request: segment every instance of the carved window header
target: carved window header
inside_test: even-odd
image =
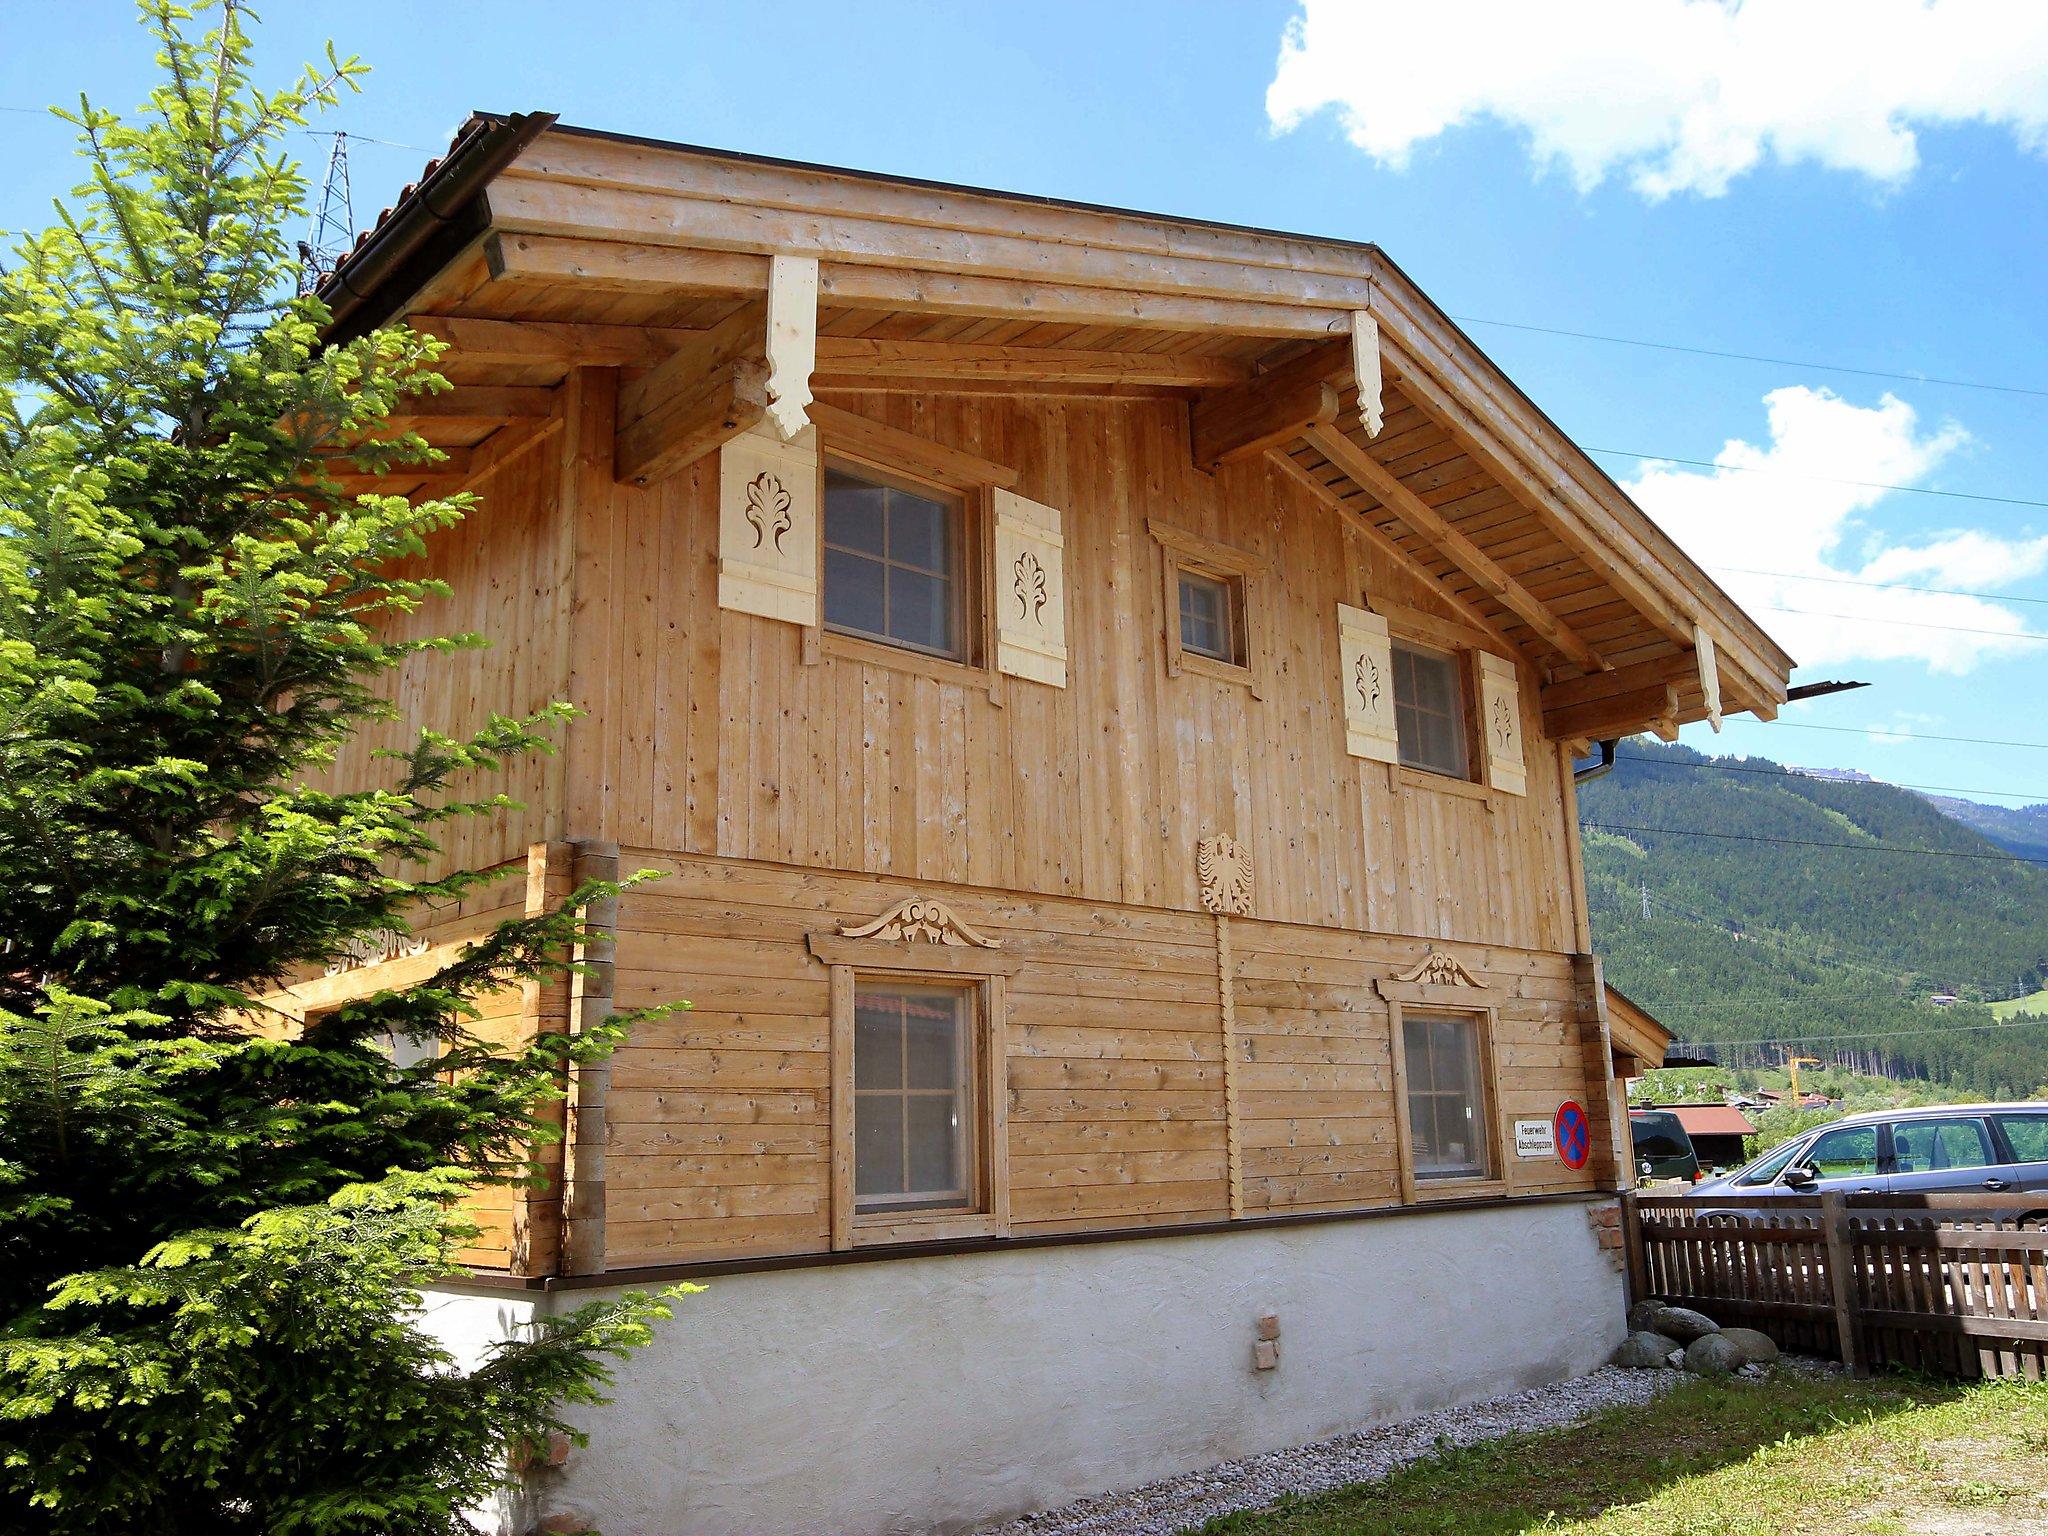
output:
[[[1489,986],[1454,955],[1443,950],[1432,950],[1413,966],[1376,982],[1376,990],[1389,1001],[1452,1003],[1461,1001],[1461,994],[1475,1003],[1483,1003],[1487,999],[1470,995],[1487,993]]]
[[[1016,972],[1019,962],[1001,953],[1003,942],[981,932],[936,898],[920,896],[902,900],[872,920],[842,922],[833,932],[809,934],[807,944],[813,955],[831,965],[854,965],[871,970],[917,971],[937,974],[1006,975]]]

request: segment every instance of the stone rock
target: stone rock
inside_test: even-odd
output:
[[[1615,1366],[1632,1369],[1652,1369],[1662,1367],[1677,1347],[1675,1341],[1668,1337],[1653,1332],[1637,1330],[1631,1332],[1613,1354],[1610,1361]]]
[[[1666,1305],[1661,1300],[1649,1299],[1637,1303],[1627,1311],[1627,1327],[1630,1332],[1653,1331],[1654,1316]]]
[[[1717,1331],[1719,1326],[1713,1320],[1694,1310],[1673,1306],[1665,1306],[1658,1309],[1650,1326],[1652,1330],[1685,1344]]]
[[[1737,1327],[1721,1330],[1720,1336],[1733,1342],[1741,1349],[1745,1363],[1755,1365],[1768,1365],[1777,1361],[1780,1353],[1778,1346],[1765,1334],[1757,1330]]]
[[[1685,1350],[1682,1346],[1673,1349],[1665,1360],[1665,1367],[1674,1370],[1683,1370],[1685,1361]]]
[[[1685,1369],[1700,1375],[1729,1375],[1746,1363],[1742,1347],[1722,1333],[1716,1332],[1697,1337],[1686,1349],[1684,1357]]]

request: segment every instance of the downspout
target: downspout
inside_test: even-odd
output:
[[[1613,770],[1618,738],[1598,741],[1599,761],[1582,768],[1575,768],[1573,778],[1574,784],[1584,784],[1604,776]]]

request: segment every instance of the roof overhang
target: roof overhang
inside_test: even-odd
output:
[[[1659,1021],[1609,983],[1605,988],[1605,1000],[1611,1040],[1615,1051],[1633,1058],[1636,1068],[1632,1075],[1663,1065],[1673,1036]]]
[[[759,414],[766,309],[786,267],[805,267],[808,396],[927,393],[1182,397],[1189,402],[1191,453],[1204,469],[1244,464],[1284,479],[1422,582],[1451,619],[1527,660],[1542,675],[1545,736],[1585,742],[1747,710],[1769,719],[1785,696],[1792,660],[1376,246],[781,161],[563,127],[546,114],[476,115],[321,286],[342,336],[405,318],[449,342],[443,370],[457,387],[406,419],[452,455],[417,487],[443,491],[545,433],[551,389],[576,365],[625,368],[629,399],[667,433],[641,432],[633,478],[671,474],[741,417]]]

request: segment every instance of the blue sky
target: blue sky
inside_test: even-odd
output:
[[[1380,242],[1581,445],[1747,467],[1713,471],[1601,456],[1642,499],[1806,663],[1798,677],[1856,676],[1873,689],[1788,710],[1785,728],[1742,723],[1693,744],[2021,800],[2048,800],[2048,751],[1924,739],[1951,736],[2047,743],[2048,646],[2021,637],[2048,630],[2048,506],[2048,466],[2048,280],[2048,40],[2033,8],[1819,4],[1791,14],[1767,0],[1735,16],[1692,0],[1584,0],[1603,27],[1518,29],[1526,6],[1365,4],[1352,22],[1318,4],[834,5],[418,4],[270,1],[260,43],[280,74],[334,39],[376,71],[328,124],[406,147],[354,143],[357,221],[367,222],[472,108],[554,110],[573,123],[815,161]],[[148,87],[147,45],[118,0],[0,0],[0,109],[36,108],[81,90],[124,109]],[[65,129],[22,110],[0,110],[0,228],[35,225],[74,176]],[[1477,321],[1503,321],[2035,391],[2021,394],[1713,358],[1537,334]],[[1985,499],[1865,491],[1841,481],[1898,482]],[[1905,592],[1869,581],[1989,593],[1997,602]]]

